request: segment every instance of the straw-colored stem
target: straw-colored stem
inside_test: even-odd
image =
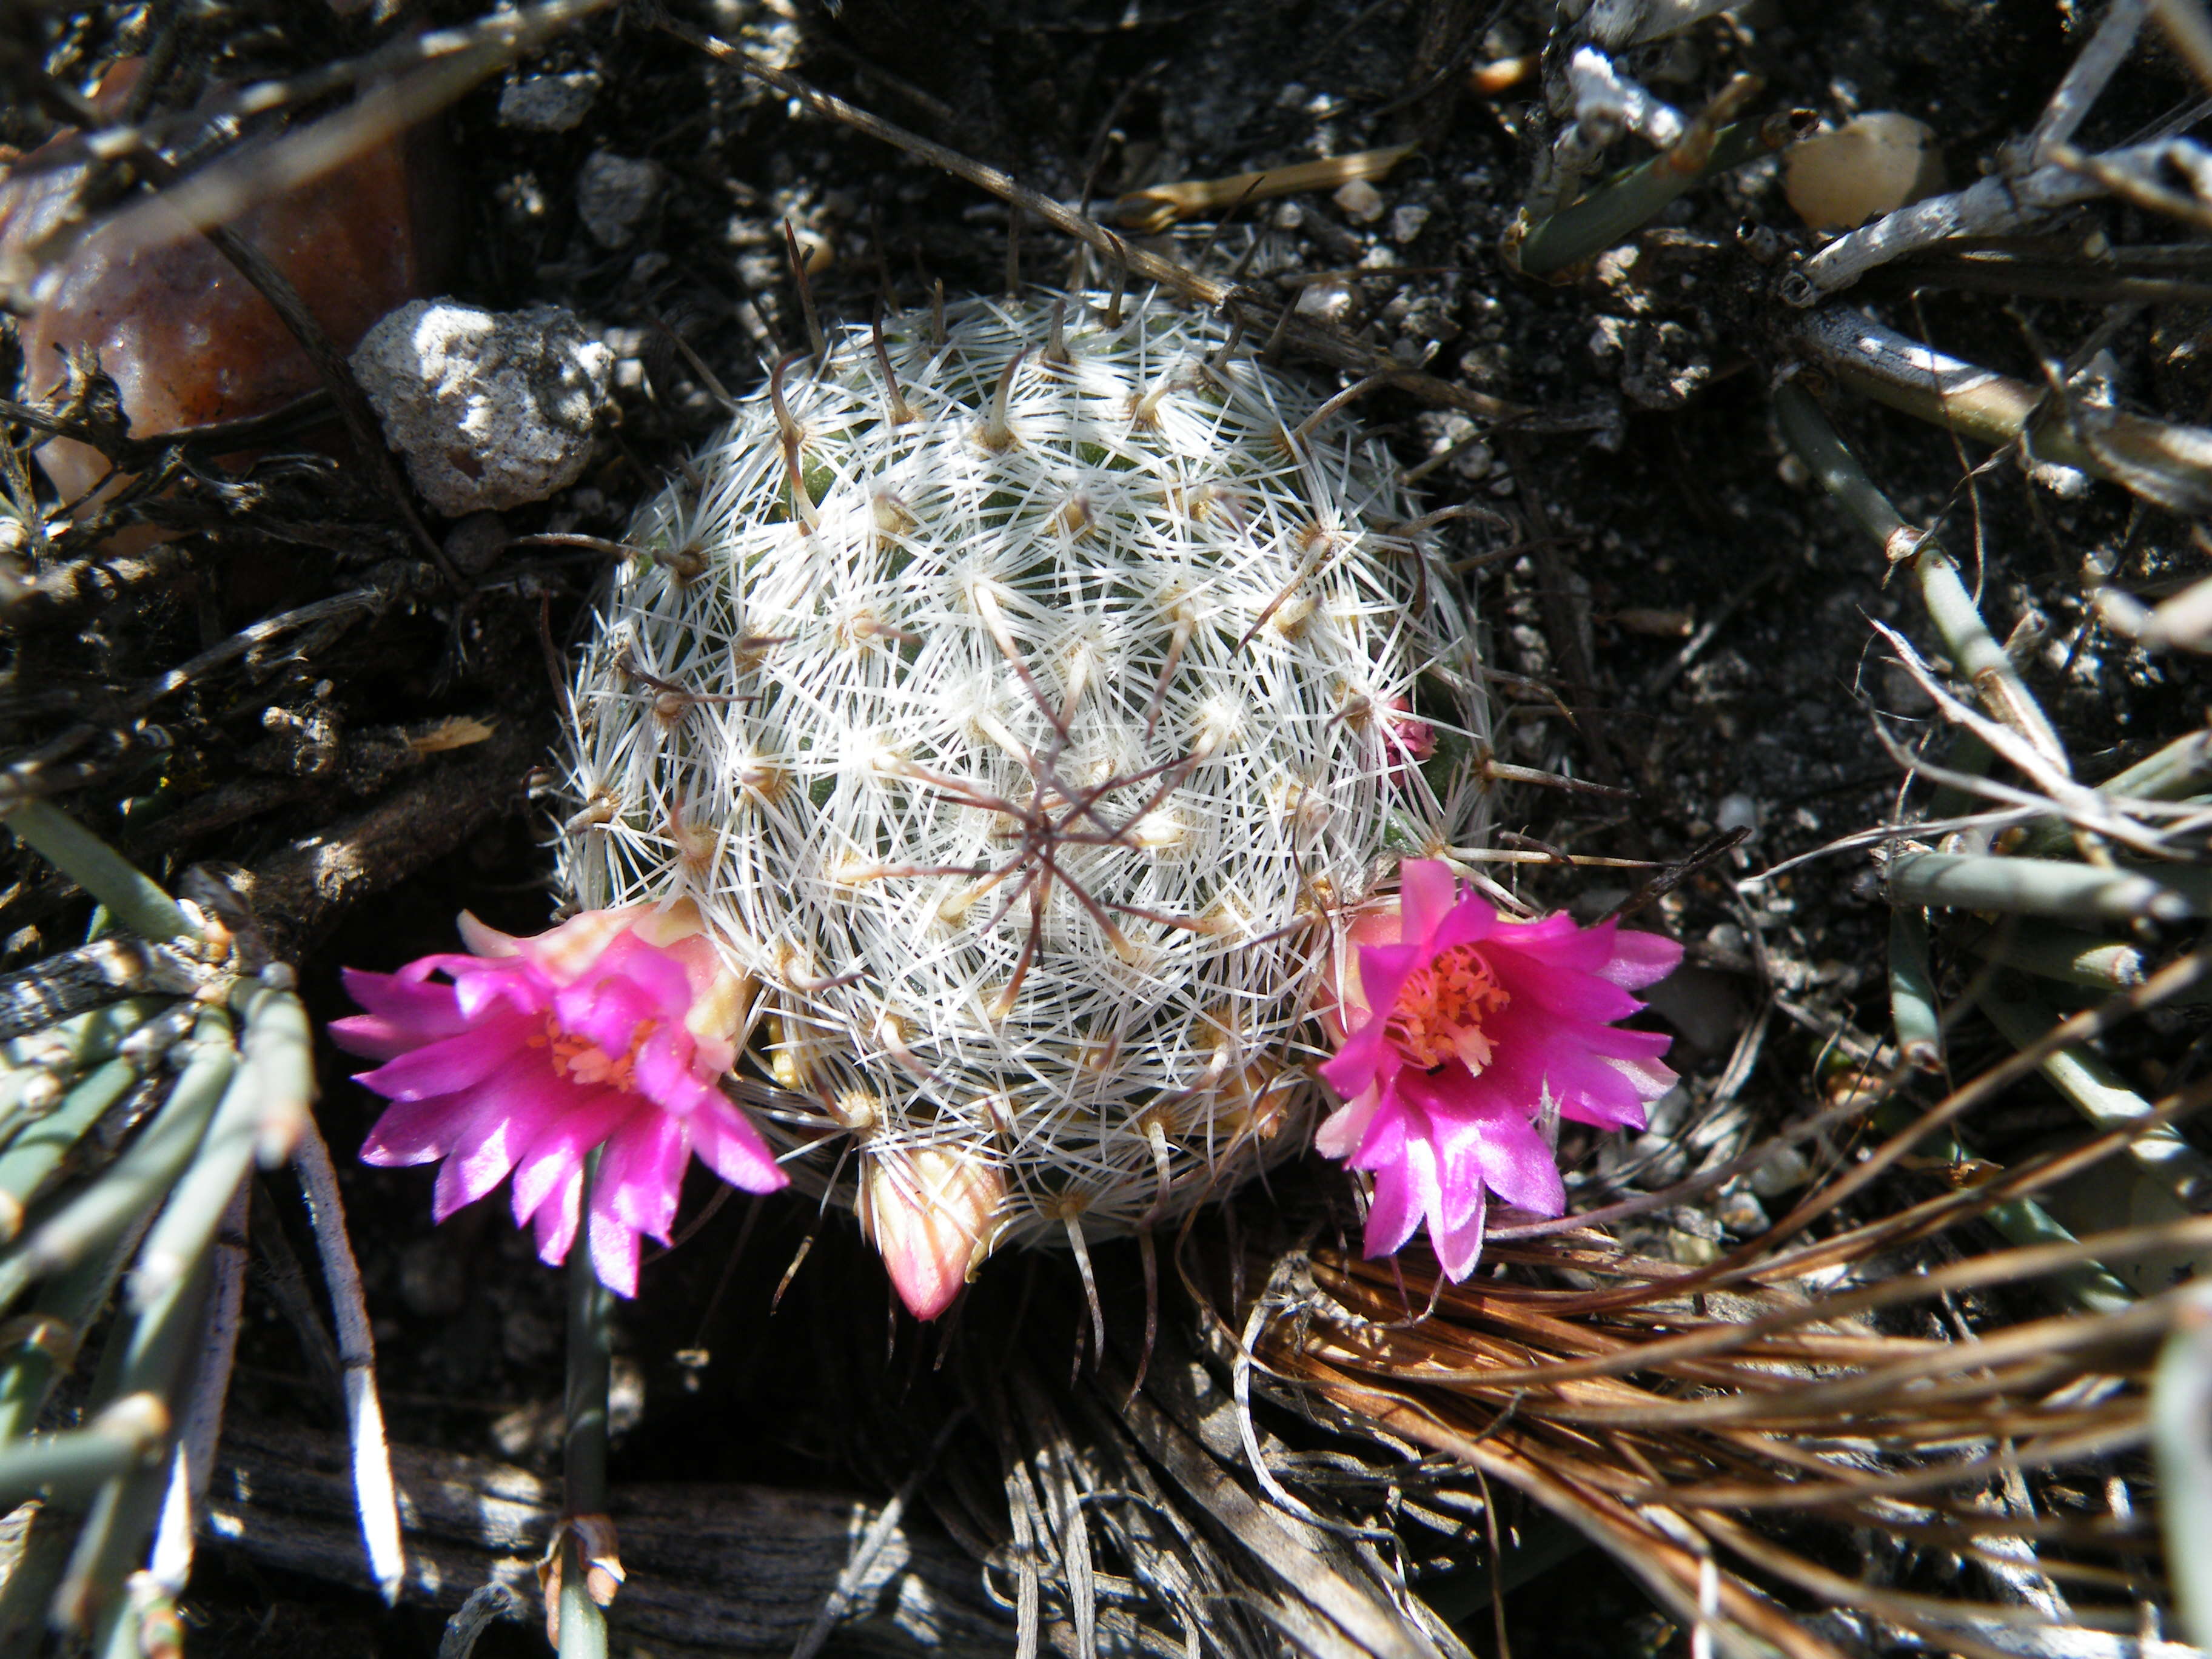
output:
[[[2100,793],[2116,799],[2180,801],[2212,789],[2212,732],[2197,732],[2182,737],[2097,786]],[[2027,833],[2016,850],[2033,856],[2047,856],[2063,852],[2071,844],[2071,832],[2062,820],[2049,818],[2024,826]]]
[[[197,928],[169,895],[99,838],[82,828],[58,808],[42,799],[31,799],[9,810],[0,822],[103,904],[124,925],[149,940],[162,941],[179,937],[197,937]]]
[[[2120,410],[2055,408],[2045,387],[1948,356],[1848,308],[1836,307],[1815,314],[1802,326],[1799,337],[1814,358],[1854,390],[1908,415],[1998,447],[2023,441],[2032,459],[2072,468],[2117,484],[2173,511],[2193,514],[2212,510],[2212,430],[2154,420]]]
[[[1340,187],[1347,183],[1380,179],[1417,147],[1408,144],[1209,180],[1188,180],[1152,186],[1119,197],[1112,206],[1111,216],[1122,227],[1144,235],[1164,232],[1177,221],[1235,208],[1239,204]]]

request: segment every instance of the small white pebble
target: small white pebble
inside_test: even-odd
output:
[[[1352,295],[1350,285],[1343,281],[1333,279],[1303,285],[1295,308],[1299,314],[1334,321],[1339,319],[1352,307]]]
[[[542,306],[512,313],[489,313],[448,300],[412,301],[374,325],[349,361],[392,447],[404,456],[415,486],[436,512],[452,518],[540,501],[575,482],[589,460],[613,355],[565,309]]]
[[[1753,1192],[1748,1187],[1737,1187],[1723,1194],[1716,1207],[1717,1218],[1726,1230],[1740,1237],[1752,1237],[1765,1231],[1770,1224],[1766,1212]]]
[[[1385,210],[1384,198],[1373,185],[1363,179],[1353,179],[1342,185],[1334,193],[1333,200],[1347,216],[1362,224],[1372,224],[1382,217]]]
[[[1747,1179],[1751,1191],[1762,1199],[1774,1199],[1805,1185],[1812,1175],[1811,1166],[1802,1149],[1794,1145],[1778,1147],[1752,1170]]]
[[[1391,215],[1390,234],[1393,240],[1401,245],[1411,243],[1419,237],[1431,215],[1431,209],[1415,204],[1408,204],[1396,208]]]

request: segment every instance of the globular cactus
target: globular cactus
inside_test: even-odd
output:
[[[783,1090],[766,1115],[797,1179],[858,1206],[887,1251],[888,1212],[915,1217],[957,1273],[1011,1240],[1073,1240],[1171,1218],[1305,1145],[1316,1102],[1315,993],[1345,916],[1411,854],[1463,844],[1479,830],[1488,722],[1471,616],[1383,452],[1303,385],[1226,343],[1217,324],[1164,302],[1049,297],[966,302],[834,335],[823,364],[788,360],[634,526],[577,677],[566,881],[586,907],[688,896],[759,995],[746,1060]]]

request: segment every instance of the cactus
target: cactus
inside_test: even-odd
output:
[[[564,880],[582,906],[691,898],[720,951],[759,988],[741,1067],[798,1183],[858,1206],[884,1246],[886,1207],[928,1210],[956,1188],[956,1272],[1008,1242],[1072,1242],[1169,1219],[1305,1146],[1317,1098],[1315,988],[1346,917],[1407,854],[1435,855],[1480,832],[1489,725],[1472,617],[1382,449],[1312,392],[1167,301],[1046,297],[966,302],[835,333],[811,373],[788,358],[634,526],[575,678]]]

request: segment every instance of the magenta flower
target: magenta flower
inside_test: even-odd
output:
[[[1437,1255],[1450,1279],[1462,1281],[1476,1264],[1482,1237],[1486,1189],[1539,1215],[1562,1213],[1565,1191],[1553,1152],[1534,1121],[1547,1094],[1565,1118],[1609,1127],[1644,1126],[1645,1104],[1671,1088],[1676,1075],[1661,1061],[1671,1038],[1615,1025],[1644,1006],[1627,994],[1664,977],[1680,960],[1681,946],[1655,933],[1619,931],[1613,921],[1580,929],[1564,914],[1524,922],[1507,919],[1473,890],[1460,892],[1450,868],[1440,860],[1406,860],[1400,864],[1401,894],[1392,908],[1360,917],[1352,927],[1322,1018],[1341,1046],[1320,1074],[1347,1103],[1319,1127],[1316,1147],[1376,1176],[1364,1244],[1370,1258],[1396,1251],[1425,1219]]]
[[[600,1280],[621,1296],[635,1294],[641,1235],[668,1241],[683,1178],[693,1153],[730,1183],[751,1192],[774,1191],[787,1182],[757,1130],[720,1091],[716,1080],[733,1066],[750,988],[720,963],[689,902],[586,912],[535,938],[512,939],[463,914],[459,927],[471,953],[426,956],[392,975],[345,970],[347,990],[368,1012],[332,1022],[331,1034],[343,1048],[386,1062],[356,1079],[393,1103],[372,1128],[361,1156],[374,1165],[406,1165],[443,1160],[434,1194],[436,1221],[487,1194],[512,1172],[514,1220],[534,1226],[542,1260],[561,1263],[576,1237],[586,1157],[604,1145],[586,1224],[591,1260]]]

